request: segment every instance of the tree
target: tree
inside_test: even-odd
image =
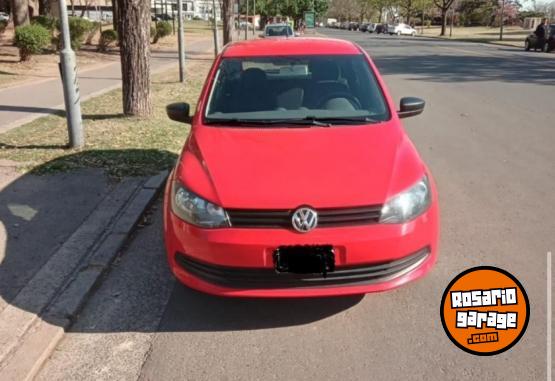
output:
[[[12,0],[11,6],[13,18],[14,26],[16,27],[29,24],[30,23],[29,8],[29,0]]]
[[[120,38],[120,51],[122,78],[123,102],[123,111],[125,115],[129,115],[146,117],[152,113],[152,103],[150,91],[150,24],[151,20],[150,11],[150,0],[118,0],[119,29],[118,34]]]
[[[221,13],[223,22],[223,43],[224,45],[232,41],[233,29],[234,22],[233,17],[234,19],[234,14],[233,10],[235,1],[233,0],[223,0],[221,9]]]
[[[453,4],[454,0],[434,0],[434,4],[440,9],[441,15],[441,31],[440,36],[444,36],[445,34],[447,22],[447,14],[449,10]]]
[[[50,1],[48,0],[40,0],[38,1],[39,11],[39,15],[48,15],[50,12]]]
[[[403,15],[405,19],[405,23],[409,24],[411,23],[411,19],[415,10],[415,4],[416,0],[401,0],[403,1],[399,1],[399,6],[402,11],[402,15]]]

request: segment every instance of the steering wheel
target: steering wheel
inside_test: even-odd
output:
[[[327,102],[332,99],[341,98],[345,99],[351,103],[354,108],[358,110],[361,109],[361,105],[359,101],[356,97],[351,94],[347,92],[335,92],[333,93],[325,94],[321,97],[320,97],[318,102],[317,103],[317,107],[319,108],[323,108],[326,102]]]

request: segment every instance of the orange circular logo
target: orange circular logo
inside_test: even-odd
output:
[[[530,310],[527,294],[521,284],[513,275],[499,268],[486,266],[482,266],[466,270],[453,279],[444,292],[441,304],[441,320],[446,333],[453,343],[466,352],[477,355],[494,355],[506,351],[518,342],[523,335],[528,325]]]

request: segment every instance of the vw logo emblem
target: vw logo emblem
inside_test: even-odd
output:
[[[317,226],[318,222],[318,216],[316,211],[311,208],[307,207],[301,207],[294,212],[292,216],[292,224],[293,228],[299,232],[304,233],[309,232]]]

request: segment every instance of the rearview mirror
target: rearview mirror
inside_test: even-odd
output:
[[[191,123],[190,110],[190,105],[187,103],[173,103],[166,106],[166,110],[168,117],[172,120],[185,123]]]
[[[400,110],[396,113],[398,113],[399,118],[403,118],[415,116],[420,114],[423,112],[425,105],[425,101],[419,98],[413,97],[405,97],[400,100]]]

